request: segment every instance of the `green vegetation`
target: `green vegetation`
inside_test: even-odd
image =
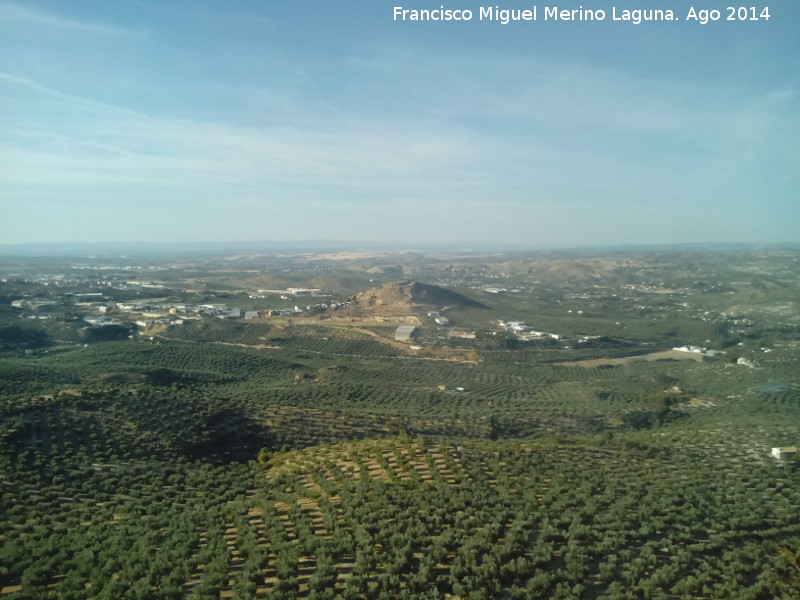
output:
[[[18,347],[33,348],[48,345],[51,341],[46,331],[40,329],[26,328],[14,325],[10,325],[5,327],[0,328],[0,344],[9,347]]]
[[[477,336],[450,343],[427,310],[407,304],[382,314],[347,306],[345,314],[228,320],[198,313],[182,324],[134,325],[162,308],[164,303],[198,303],[187,289],[201,286],[204,302],[239,306],[236,296],[252,280],[258,288],[318,287],[320,274],[306,256],[296,273],[286,256],[254,276],[252,264],[193,267],[166,270],[156,303],[129,314],[109,300],[80,304],[31,277],[5,277],[0,296],[19,305],[0,314],[0,596],[14,599],[155,598],[368,598],[756,599],[798,597],[800,462],[770,458],[770,448],[800,443],[800,380],[800,332],[793,302],[800,283],[796,257],[778,249],[770,257],[739,255],[746,280],[728,255],[693,254],[694,273],[682,273],[687,256],[582,258],[596,271],[578,269],[578,260],[499,257],[502,262],[413,260],[405,268],[488,306],[435,309]],[[575,361],[636,356],[690,343],[726,351],[700,360],[627,360],[609,365]],[[392,320],[411,306],[423,332],[419,350],[394,342]],[[497,321],[522,321],[560,337],[526,339],[498,327]],[[343,271],[348,285],[379,278],[378,266],[356,261]],[[93,327],[81,319],[103,305],[114,324]],[[104,287],[71,282],[70,294],[111,292]],[[502,271],[507,294],[479,291],[496,285]],[[325,284],[334,285],[336,273],[324,270]],[[385,280],[398,273],[394,256]],[[426,297],[457,298],[426,289]],[[356,296],[347,286],[337,297]]]

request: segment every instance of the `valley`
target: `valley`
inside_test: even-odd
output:
[[[208,254],[163,256],[0,257],[0,575],[1,598],[155,598],[328,598],[796,599],[800,466],[791,452],[776,460],[771,449],[800,446],[800,252],[793,247],[508,253],[338,252]]]

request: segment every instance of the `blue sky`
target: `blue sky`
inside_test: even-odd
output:
[[[769,2],[770,20],[727,22],[724,1],[702,4],[722,11],[722,21],[705,25],[683,20],[691,3],[680,0],[590,0],[558,7],[607,10],[606,22],[467,22],[395,22],[392,7],[474,9],[482,3],[366,0],[284,1],[103,1],[0,2],[0,242],[307,240],[510,243],[537,246],[579,246],[654,243],[800,241],[800,3],[793,0]],[[611,8],[671,8],[680,21],[633,24],[610,21]],[[508,0],[483,5],[540,9],[554,4]]]

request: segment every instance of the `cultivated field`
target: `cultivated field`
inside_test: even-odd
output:
[[[769,252],[530,256],[280,256],[246,255],[169,263],[141,273],[130,265],[81,264],[93,276],[79,279],[69,263],[5,264],[0,290],[7,301],[0,312],[0,596],[15,599],[224,598],[307,599],[483,598],[795,600],[800,592],[794,553],[800,548],[800,531],[795,508],[800,482],[796,460],[775,461],[770,449],[800,444],[800,322],[785,308],[800,290],[797,256],[779,249]],[[329,287],[322,306],[296,314],[244,318],[245,310],[284,311],[296,303],[247,288],[248,280],[265,289]],[[417,325],[421,335],[411,343],[393,339],[398,324]],[[663,349],[689,344],[725,351],[712,356]],[[159,287],[131,287],[137,276]],[[534,330],[530,340],[507,325]],[[411,274],[430,283],[422,286],[406,280]],[[451,337],[453,327],[474,337]]]

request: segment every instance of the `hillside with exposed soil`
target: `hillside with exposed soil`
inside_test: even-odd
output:
[[[436,286],[413,281],[390,282],[378,288],[370,289],[356,295],[353,307],[357,311],[370,312],[388,310],[393,312],[402,311],[413,312],[417,310],[423,310],[453,308],[488,308],[487,306],[456,292]]]

